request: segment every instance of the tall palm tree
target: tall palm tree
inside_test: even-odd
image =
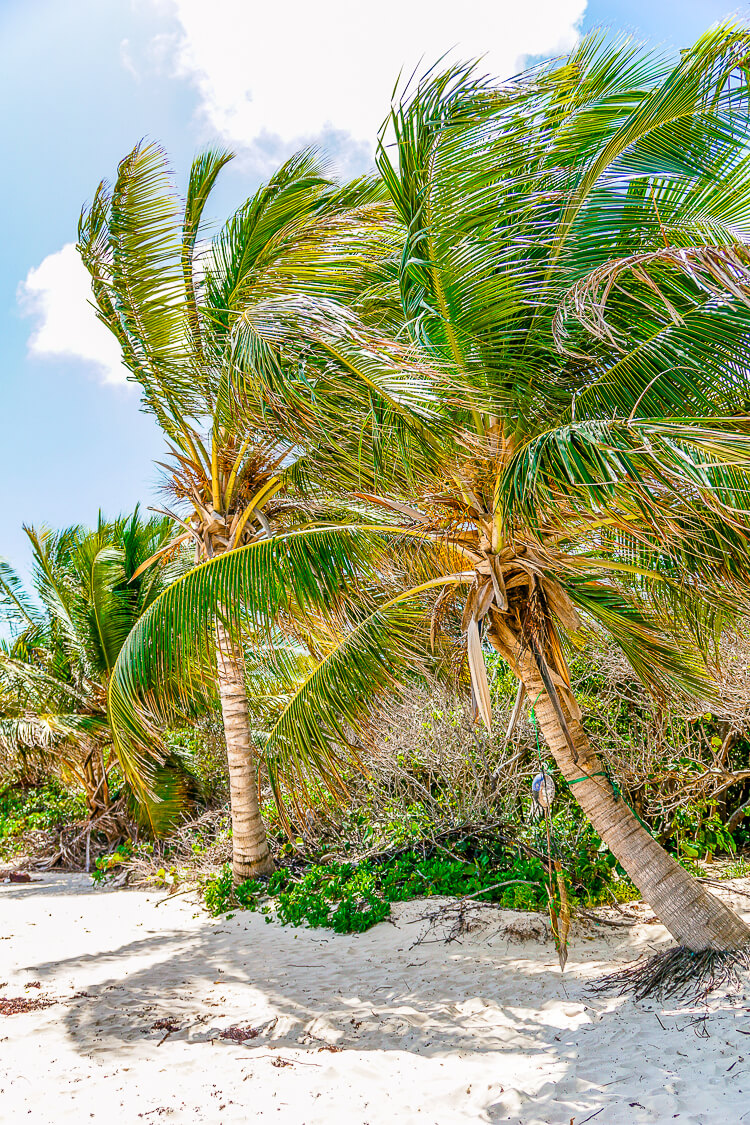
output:
[[[256,326],[240,318],[234,328],[239,379],[296,442],[316,447],[315,469],[355,493],[387,525],[291,532],[210,562],[165,593],[132,635],[115,671],[110,692],[123,738],[138,744],[145,716],[160,712],[152,687],[166,661],[179,674],[219,604],[231,607],[227,629],[272,621],[292,603],[320,609],[337,575],[350,615],[341,636],[279,715],[267,745],[269,760],[284,768],[309,752],[366,737],[368,716],[440,641],[465,646],[477,711],[492,723],[482,647],[493,645],[514,671],[564,778],[584,811],[677,940],[691,950],[736,948],[750,941],[750,929],[669,857],[631,812],[584,730],[570,683],[565,651],[584,624],[607,630],[654,692],[706,695],[712,637],[746,605],[750,568],[746,517],[750,467],[750,319],[747,65],[750,37],[743,27],[723,26],[705,36],[676,63],[622,42],[611,45],[589,37],[568,57],[497,87],[464,68],[432,76],[394,107],[378,165],[403,227],[402,249],[393,266],[403,304],[398,342],[370,341],[367,363],[355,371],[318,345],[312,308],[278,317],[275,339],[258,348]],[[366,339],[372,309],[348,322],[349,340]],[[180,630],[179,650],[168,653],[153,640]],[[382,334],[394,323],[390,304],[378,323]],[[385,584],[383,561],[390,550],[393,566]]]
[[[106,698],[109,678],[123,642],[141,614],[179,572],[179,565],[171,564],[143,571],[143,563],[168,544],[174,534],[171,520],[163,518],[142,520],[137,510],[130,517],[108,522],[101,518],[94,531],[76,525],[59,532],[26,528],[32,549],[32,581],[36,598],[26,591],[17,573],[6,563],[0,564],[0,618],[11,631],[11,638],[0,651],[0,742],[5,750],[54,760],[82,787],[91,821],[101,830],[119,836],[124,824],[116,812],[111,783],[112,768],[116,766]],[[160,770],[157,780],[158,799],[138,802],[133,810],[153,831],[165,831],[182,810],[191,787],[186,772],[174,761]]]
[[[138,146],[121,162],[113,188],[102,183],[79,225],[79,250],[90,273],[98,315],[118,339],[130,377],[142,387],[144,408],[155,416],[170,442],[166,487],[176,504],[168,513],[182,528],[174,543],[193,543],[197,564],[270,537],[300,520],[307,523],[320,505],[295,491],[293,479],[306,476],[301,452],[264,409],[236,392],[235,326],[240,318],[255,347],[264,348],[264,334],[273,339],[279,308],[301,309],[313,296],[335,298],[339,316],[378,279],[379,247],[387,241],[382,186],[368,178],[342,187],[326,177],[317,157],[306,151],[291,159],[208,240],[203,213],[218,175],[231,156],[223,151],[206,151],[193,163],[184,204],[177,197],[165,156],[157,145]],[[223,620],[232,607],[221,606],[194,658],[195,667],[218,684],[228,755],[233,835],[233,869],[238,881],[273,869],[258,799],[258,760],[251,734],[241,640],[228,633]],[[143,756],[130,758],[124,739],[121,755],[136,784],[143,771]],[[305,634],[305,624],[288,622],[287,633]],[[150,740],[159,743],[158,725],[152,726]]]

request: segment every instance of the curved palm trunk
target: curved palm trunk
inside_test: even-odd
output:
[[[662,922],[681,946],[694,951],[709,949],[732,950],[750,944],[750,928],[729,908],[708,892],[672,858],[638,821],[622,798],[617,798],[606,776],[592,776],[603,772],[603,764],[592,749],[582,725],[566,704],[563,691],[558,693],[575,752],[571,749],[554,705],[547,692],[533,657],[509,646],[505,628],[494,619],[487,637],[520,678],[534,707],[539,725],[551,752],[565,779],[576,783],[572,792],[596,831],[618,860]],[[590,775],[592,780],[577,780]]]
[[[260,813],[257,782],[257,766],[251,742],[248,718],[247,701],[241,655],[221,624],[217,622],[216,629],[217,655],[217,675],[225,736],[229,772],[231,813],[233,838],[233,875],[235,884],[273,871],[274,865],[269,849],[265,826]]]

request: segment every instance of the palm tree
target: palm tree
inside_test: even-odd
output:
[[[717,630],[747,606],[750,364],[747,62],[750,37],[743,28],[723,26],[701,38],[676,64],[630,45],[588,38],[567,58],[495,87],[467,67],[431,77],[393,108],[379,168],[402,224],[403,244],[394,266],[403,305],[398,343],[371,339],[361,371],[340,363],[309,329],[314,309],[279,316],[275,338],[261,349],[243,318],[233,327],[244,394],[254,393],[286,433],[316,449],[314,471],[356,493],[391,529],[366,526],[287,533],[207,563],[163,595],[133,633],[113,675],[110,693],[123,739],[141,743],[144,718],[161,710],[152,688],[168,659],[152,637],[181,632],[168,666],[179,677],[219,604],[231,609],[224,624],[231,631],[272,621],[294,604],[321,610],[326,597],[340,609],[346,579],[348,626],[280,714],[265,749],[275,769],[366,736],[368,716],[441,641],[466,646],[476,708],[487,726],[491,719],[482,645],[493,645],[514,671],[564,778],[592,823],[677,940],[690,950],[739,948],[750,940],[747,926],[676,864],[632,814],[582,726],[564,655],[583,625],[607,631],[654,693],[709,693],[706,665]],[[348,323],[348,340],[367,339],[373,310]],[[390,303],[378,322],[382,332],[394,323]],[[390,550],[394,567],[383,584],[383,559]],[[305,379],[294,375],[304,355]]]
[[[343,187],[328,179],[314,154],[303,152],[289,161],[207,241],[203,213],[220,170],[232,157],[224,151],[208,151],[192,165],[185,202],[180,206],[163,152],[156,145],[138,146],[121,162],[113,188],[100,184],[91,207],[82,213],[78,247],[91,276],[98,315],[117,337],[131,378],[142,387],[144,408],[155,416],[171,444],[166,486],[177,506],[166,513],[181,526],[181,533],[165,550],[191,542],[197,563],[237,551],[301,520],[307,523],[318,505],[294,492],[294,477],[305,478],[305,462],[289,436],[280,431],[264,406],[237,394],[234,326],[241,319],[256,348],[264,348],[264,333],[273,339],[278,308],[302,308],[307,300],[322,293],[337,300],[340,312],[377,280],[378,247],[388,236],[382,220],[382,187],[368,178]],[[273,866],[258,800],[258,763],[251,734],[241,641],[228,633],[223,620],[232,607],[223,605],[193,662],[218,685],[228,756],[233,835],[233,868],[236,881],[271,871]],[[120,755],[136,786],[148,765],[142,754],[131,756],[123,739]],[[287,621],[287,633],[307,634],[303,623]],[[149,741],[159,744],[158,726],[152,726]]]
[[[113,839],[123,833],[123,817],[111,785],[112,767],[116,766],[106,699],[108,681],[123,642],[136,621],[181,568],[172,563],[143,573],[143,563],[168,544],[173,535],[173,525],[168,518],[142,520],[137,510],[130,517],[108,522],[101,518],[93,531],[76,525],[58,532],[25,528],[32,547],[32,580],[36,599],[25,590],[17,573],[6,563],[0,564],[0,618],[11,631],[11,639],[0,651],[0,742],[6,751],[54,759],[83,790],[92,824]],[[191,794],[190,778],[175,758],[163,764],[157,778],[158,799],[136,802],[133,812],[152,830],[162,832],[169,828]]]

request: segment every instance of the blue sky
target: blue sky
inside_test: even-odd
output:
[[[524,57],[552,54],[572,46],[578,33],[603,24],[677,47],[687,44],[716,20],[749,9],[715,0],[511,0],[379,0],[377,7],[351,5],[351,0],[281,0],[274,11],[252,0],[0,0],[0,96],[4,110],[0,127],[5,173],[0,179],[0,199],[5,229],[0,267],[0,479],[4,482],[0,537],[0,555],[24,568],[28,558],[21,524],[92,523],[100,506],[111,515],[154,502],[162,442],[152,421],[139,410],[137,389],[124,383],[112,342],[87,309],[84,283],[72,249],[79,210],[102,177],[112,177],[118,161],[141,136],[162,141],[180,175],[198,147],[217,139],[235,148],[239,158],[227,171],[216,201],[222,212],[240,203],[280,159],[311,138],[327,146],[344,173],[368,166],[373,136],[399,69],[437,58],[452,47],[465,57],[488,53],[488,67],[502,75],[522,66]]]

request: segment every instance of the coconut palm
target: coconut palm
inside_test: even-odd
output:
[[[266,746],[269,760],[284,769],[310,752],[364,737],[373,707],[408,679],[420,659],[442,640],[465,645],[476,708],[487,726],[492,720],[482,649],[494,646],[513,670],[559,768],[591,822],[678,941],[689,949],[735,949],[750,940],[748,928],[671,859],[633,815],[585,732],[571,686],[565,652],[584,626],[607,630],[654,693],[710,693],[706,665],[716,631],[747,606],[750,363],[747,61],[750,37],[743,28],[723,26],[705,36],[676,63],[626,44],[586,39],[570,57],[496,87],[465,67],[431,77],[394,106],[378,165],[405,232],[396,270],[403,307],[398,345],[372,342],[360,371],[339,362],[309,329],[316,316],[334,319],[330,306],[278,313],[275,340],[258,348],[253,318],[234,324],[237,378],[299,443],[316,447],[315,470],[358,494],[391,530],[364,526],[288,533],[212,561],[165,593],[131,636],[113,676],[110,694],[123,737],[138,743],[145,715],[159,714],[152,687],[167,659],[154,638],[181,633],[168,665],[178,676],[219,604],[231,608],[226,628],[260,627],[295,605],[321,610],[337,574],[349,578],[348,627],[280,714]],[[388,582],[376,591],[388,549],[395,560]],[[364,339],[369,309],[348,336]],[[304,353],[305,378],[294,375]]]
[[[238,210],[210,241],[205,235],[204,210],[219,172],[231,157],[227,152],[207,151],[193,162],[184,205],[179,202],[163,152],[155,145],[137,146],[120,164],[113,188],[103,183],[81,218],[78,248],[90,273],[98,315],[118,339],[130,377],[142,386],[144,408],[155,416],[170,442],[165,488],[175,502],[170,514],[182,531],[165,549],[192,542],[197,563],[231,553],[300,521],[308,522],[322,505],[294,491],[294,478],[305,479],[304,458],[265,406],[236,393],[235,327],[240,317],[258,349],[274,338],[278,307],[300,309],[315,295],[335,299],[338,321],[346,318],[346,308],[378,280],[379,246],[386,241],[381,186],[369,178],[342,187],[326,177],[315,155],[303,152],[289,161]],[[223,621],[228,605],[219,610],[193,663],[203,677],[218,682],[228,758],[233,832],[233,867],[237,881],[273,869],[258,800],[258,758],[254,751],[243,670],[242,640],[228,634]],[[136,785],[148,765],[143,755],[131,755],[124,739],[120,756]],[[285,629],[304,640],[310,630],[303,622],[287,620]],[[153,747],[159,741],[157,724],[149,736]]]
[[[108,680],[125,638],[137,620],[180,569],[173,564],[157,567],[144,574],[141,565],[173,537],[172,521],[164,518],[141,519],[137,510],[130,517],[109,522],[101,518],[94,531],[78,526],[56,532],[25,528],[32,547],[32,582],[36,597],[29,595],[16,572],[6,563],[0,564],[0,618],[11,631],[11,639],[0,652],[0,742],[6,752],[52,760],[83,789],[91,821],[114,838],[123,831],[123,820],[111,786],[112,768],[116,766],[106,700]],[[195,790],[188,773],[173,757],[160,768],[156,783],[158,799],[131,803],[131,810],[154,832],[167,831]]]

